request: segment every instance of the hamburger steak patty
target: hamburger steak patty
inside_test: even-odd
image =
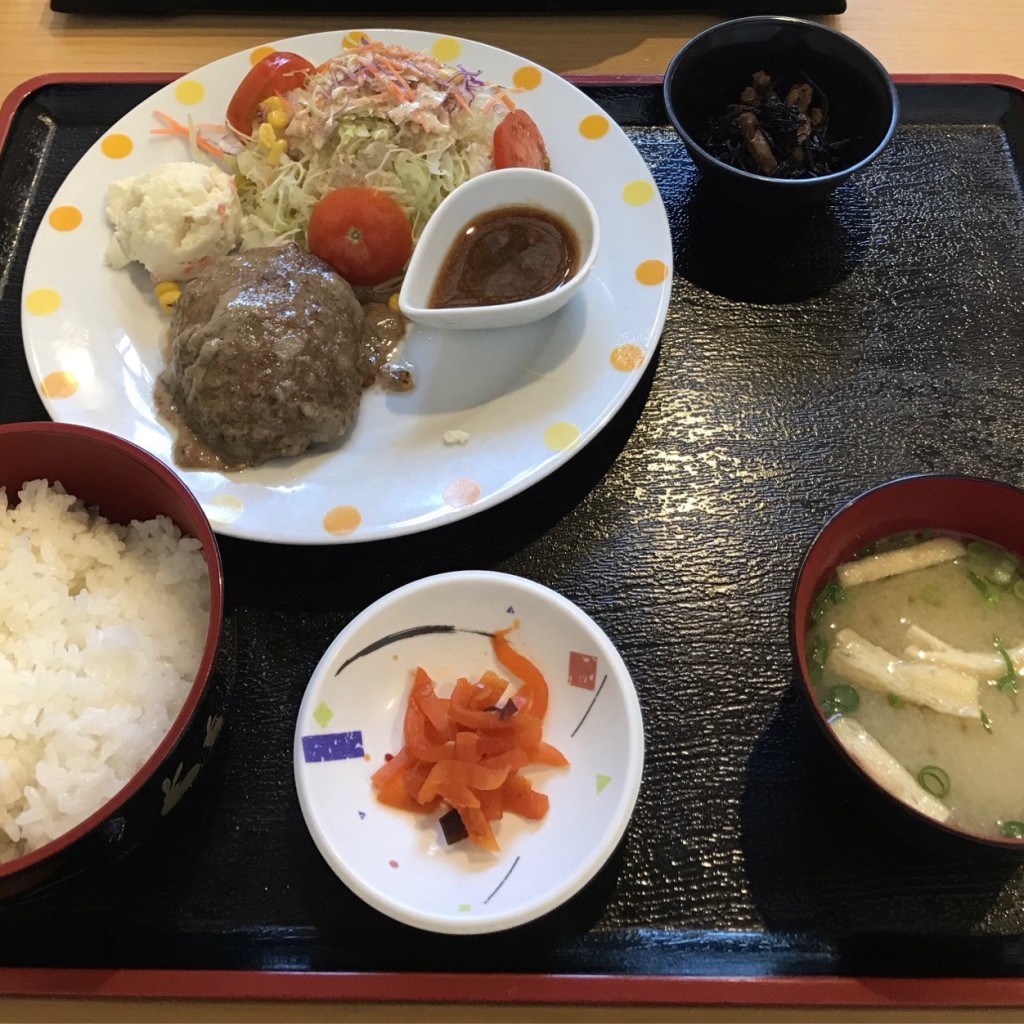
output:
[[[351,424],[360,402],[364,379],[358,367],[364,313],[350,285],[321,260],[292,245],[260,248],[222,257],[184,287],[171,323],[171,349],[163,381],[178,412],[195,435],[214,452],[231,462],[256,465],[274,457],[299,455],[312,445],[337,440]]]

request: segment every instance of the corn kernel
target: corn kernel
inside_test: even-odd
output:
[[[277,110],[284,111],[284,103],[280,96],[272,96],[262,101],[261,106],[266,114],[267,113]]]
[[[276,166],[285,152],[287,144],[285,140],[279,139],[271,146],[266,157],[266,163],[271,166]]]
[[[268,123],[262,123],[258,130],[257,136],[259,144],[268,150],[275,144],[276,138],[276,134],[272,126]]]
[[[267,115],[267,122],[274,130],[281,130],[287,127],[290,119],[288,114],[284,109],[270,111]]]
[[[156,284],[154,290],[155,294],[159,298],[164,294],[173,291],[178,291],[180,295],[180,289],[177,283],[172,280],[165,280]]]
[[[168,289],[158,296],[159,303],[164,312],[168,313],[172,312],[181,294],[180,290],[176,285],[172,289]]]
[[[399,293],[395,292],[390,295],[387,304],[390,310],[398,312],[399,308]]]

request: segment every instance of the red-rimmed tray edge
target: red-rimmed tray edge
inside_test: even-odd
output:
[[[14,117],[18,109],[36,92],[48,86],[75,84],[144,84],[165,85],[179,77],[183,73],[161,72],[69,72],[65,73],[49,73],[28,79],[13,89],[0,105],[0,150],[4,146]],[[896,84],[976,84],[1001,86],[1024,92],[1024,78],[1003,74],[952,74],[929,73],[925,74],[893,74]],[[651,85],[660,83],[664,77],[659,74],[566,74],[564,78],[577,85]]]
[[[700,1005],[817,1005],[906,1008],[1024,1007],[1024,979],[950,977],[940,978],[809,976],[690,976],[378,972],[288,972],[239,970],[76,969],[39,967],[0,969],[0,995],[30,997],[321,1000],[442,1003]],[[84,84],[167,84],[182,75],[168,72],[72,72],[43,74],[22,82],[0,103],[0,152],[17,111],[37,92],[48,86]],[[893,74],[896,84],[966,84],[1000,86],[1024,93],[1024,78],[1002,74]],[[662,75],[569,74],[563,77],[577,85],[653,85],[662,81]]]
[[[817,1005],[900,1008],[1015,1007],[1022,1003],[1024,983],[1016,979],[945,978],[715,977],[429,973],[324,973],[205,970],[129,970],[23,968],[3,970],[0,994],[49,997],[219,999],[374,1002],[529,1004],[717,1005],[751,1006]]]

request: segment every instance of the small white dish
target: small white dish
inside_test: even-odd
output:
[[[580,187],[552,172],[526,168],[507,168],[487,172],[460,185],[442,202],[427,223],[410,260],[399,295],[399,308],[408,319],[423,326],[441,329],[489,329],[520,326],[543,319],[564,306],[582,287],[596,261],[600,240],[600,225],[594,205]],[[561,218],[575,234],[579,247],[578,268],[572,278],[553,290],[529,299],[501,304],[436,309],[429,305],[439,274],[453,244],[475,218],[501,207],[533,206]]]
[[[595,622],[565,597],[524,578],[487,571],[464,571],[433,576],[398,589],[364,610],[335,639],[314,671],[299,710],[294,740],[294,769],[299,800],[307,827],[326,862],[347,886],[372,907],[401,922],[434,932],[467,934],[491,932],[523,924],[555,909],[592,879],[622,839],[638,795],[644,759],[644,736],[638,699],[628,670],[611,642]],[[447,846],[435,814],[418,814],[385,806],[377,801],[370,776],[403,745],[403,719],[414,670],[422,665],[445,695],[461,674],[476,679],[487,667],[511,677],[494,657],[490,634],[518,622],[508,639],[543,671],[551,691],[543,736],[569,759],[569,767],[522,769],[551,800],[546,818],[531,822],[509,813],[493,825],[501,852],[488,854],[467,840]]]

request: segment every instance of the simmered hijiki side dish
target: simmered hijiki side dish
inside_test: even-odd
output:
[[[411,370],[396,358],[404,330],[396,303],[399,281],[422,229],[444,198],[462,183],[495,167],[549,167],[546,147],[535,124],[503,87],[484,81],[477,73],[398,46],[366,40],[315,67],[301,55],[275,51],[255,65],[242,80],[227,107],[224,125],[184,127],[161,112],[159,134],[185,134],[195,148],[196,160],[166,163],[110,186],[107,213],[114,232],[106,256],[114,268],[138,261],[150,272],[161,307],[171,313],[190,289],[219,290],[213,305],[218,325],[200,352],[195,350],[195,323],[173,322],[160,410],[178,426],[177,462],[190,467],[235,469],[341,438],[355,415],[322,416],[322,395],[280,394],[279,385],[295,383],[277,356],[297,349],[318,354],[316,368],[305,358],[302,381],[338,375],[328,346],[304,338],[305,325],[336,316],[303,293],[282,308],[283,289],[272,288],[274,308],[263,320],[290,322],[269,344],[255,344],[246,352],[245,397],[222,393],[234,387],[231,367],[241,353],[237,345],[221,346],[222,329],[235,338],[249,334],[255,321],[252,288],[236,288],[231,276],[239,253],[255,252],[270,281],[290,280],[295,248],[319,262],[330,275],[363,306],[365,317],[356,316],[356,344],[362,346],[363,388],[377,382],[396,391],[413,385]],[[248,421],[224,424],[223,410],[247,410],[255,392],[266,397],[259,443],[224,445],[223,438],[246,432]],[[269,423],[286,407],[291,418],[281,431]],[[218,409],[211,415],[201,395],[215,392]],[[217,377],[217,388],[203,388],[201,379],[209,370]],[[294,423],[294,409],[317,421]],[[264,441],[277,432],[283,439],[278,448]],[[181,355],[183,336],[190,351]]]
[[[849,140],[837,140],[829,136],[829,101],[819,88],[800,74],[786,76],[787,86],[763,71],[756,71],[735,102],[720,116],[711,119],[703,143],[714,157],[745,171],[767,177],[787,179],[810,178],[832,173],[841,167],[840,157]]]
[[[1024,669],[1024,563],[1015,553],[970,537],[916,533],[889,537],[838,569],[816,597],[806,642],[815,693],[834,733],[853,759],[879,784],[921,812],[950,826],[985,835],[1024,837],[1024,715],[1021,706],[1021,673]]]

